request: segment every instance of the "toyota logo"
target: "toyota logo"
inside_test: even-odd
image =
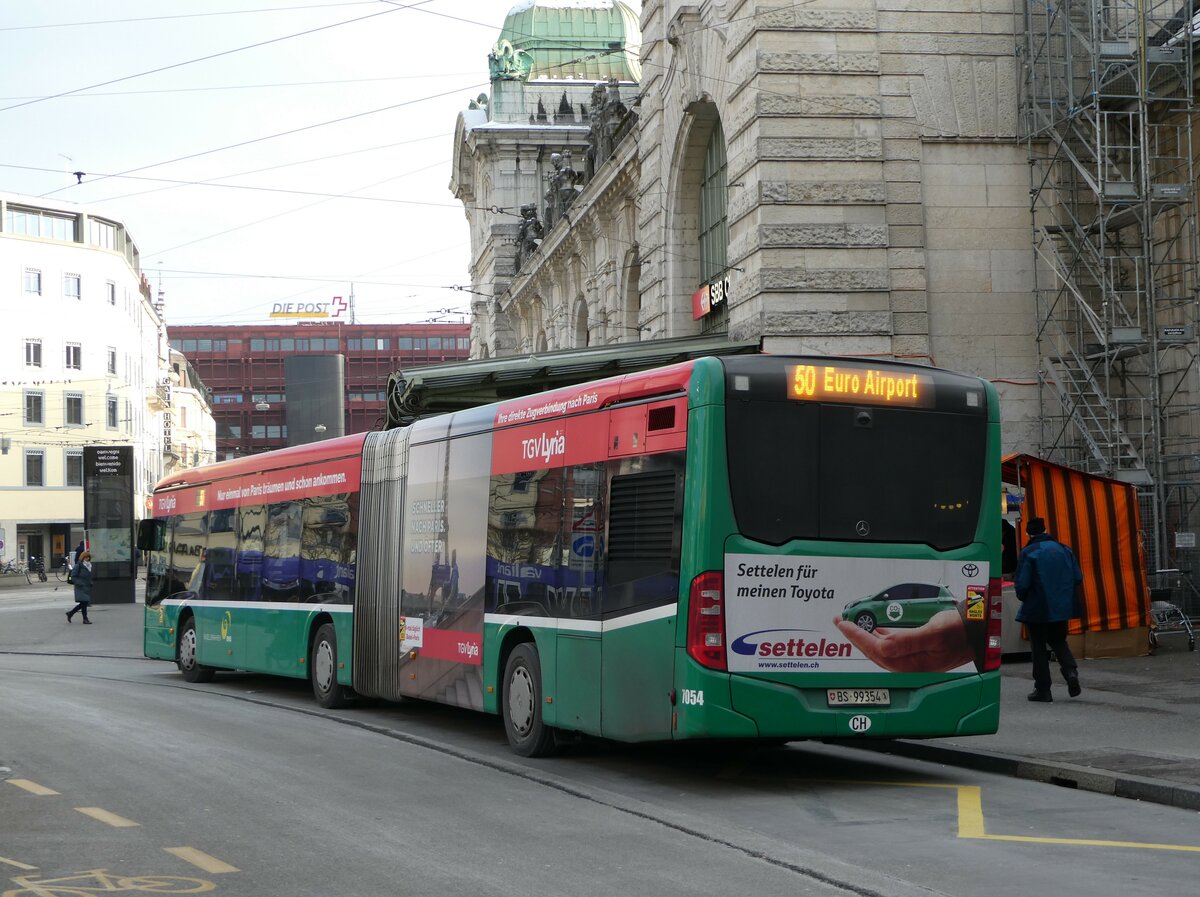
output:
[[[973,563],[963,564],[962,573],[965,577],[972,578],[978,575],[979,571],[979,566]]]
[[[868,522],[864,520],[861,520],[856,523],[855,530],[860,537],[864,537],[870,534],[870,526]]]

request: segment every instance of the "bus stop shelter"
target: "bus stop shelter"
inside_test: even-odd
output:
[[[663,339],[468,361],[400,370],[390,376],[387,388],[387,429],[407,425],[420,418],[474,407],[552,389],[704,357],[760,353],[761,340],[733,341],[722,336]]]
[[[1082,618],[1071,622],[1071,647],[1080,657],[1134,656],[1149,653],[1150,597],[1137,494],[1134,485],[1106,477],[1082,472],[1025,454],[1006,455],[1002,463],[1002,482],[1022,495],[1021,522],[1033,517],[1044,517],[1049,533],[1074,550],[1083,572],[1084,610]],[[1022,524],[1016,527],[1019,548],[1027,541]],[[1007,600],[1005,626],[1012,624]],[[1015,614],[1015,595],[1011,612]]]

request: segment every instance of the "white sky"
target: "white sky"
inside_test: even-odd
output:
[[[448,191],[456,115],[479,93],[489,91],[487,55],[514,0],[194,0],[166,3],[160,0],[0,0],[0,190],[87,204],[123,222],[133,235],[152,286],[165,289],[167,321],[176,324],[265,322],[275,301],[327,301],[354,288],[358,323],[465,320],[471,295],[445,288],[468,284],[469,236],[462,205]],[[71,171],[87,172],[79,185]]]

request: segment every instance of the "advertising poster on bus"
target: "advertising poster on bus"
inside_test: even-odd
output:
[[[802,672],[941,672],[972,673],[982,671],[986,639],[988,564],[980,562],[844,557],[728,554],[725,569],[728,667],[731,672],[779,673]]]
[[[424,443],[411,448],[404,511],[403,575],[398,638],[399,649],[406,654],[402,689],[404,694],[482,710],[482,646],[486,519],[478,510],[480,496],[487,496],[489,443],[477,437]]]

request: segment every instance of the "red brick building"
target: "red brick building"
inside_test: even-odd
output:
[[[185,355],[211,393],[213,414],[217,428],[217,459],[259,452],[287,445],[285,358],[302,354],[324,355],[341,354],[345,359],[345,434],[380,428],[385,418],[387,376],[400,369],[468,359],[470,324],[349,324],[320,322],[303,324],[218,326],[212,325],[167,326],[170,344]]]

